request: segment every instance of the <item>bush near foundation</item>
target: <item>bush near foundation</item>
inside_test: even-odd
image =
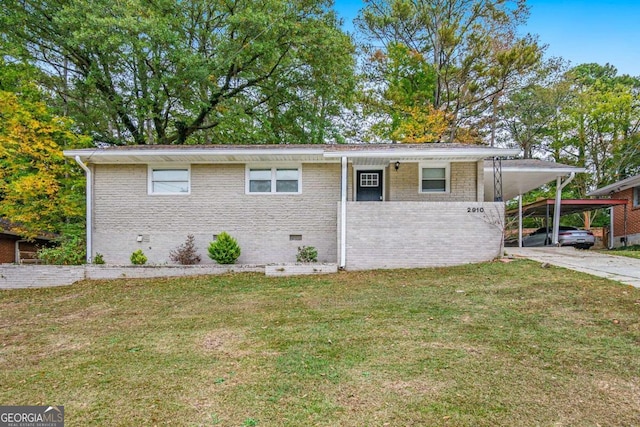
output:
[[[297,262],[317,262],[318,253],[316,248],[312,246],[301,246],[303,247],[298,247],[298,251],[296,259]]]
[[[142,265],[146,264],[147,261],[147,257],[146,257],[141,249],[138,249],[132,253],[130,257],[130,261],[135,265]]]
[[[210,243],[208,250],[209,257],[220,264],[233,264],[237,260],[241,253],[241,250],[236,239],[225,232],[223,232],[218,235],[216,240]]]
[[[179,246],[175,249],[171,250],[169,256],[172,261],[184,265],[192,265],[197,264],[201,261],[201,257],[198,255],[196,246],[195,245],[195,238],[193,234],[189,234],[186,239],[185,243]]]

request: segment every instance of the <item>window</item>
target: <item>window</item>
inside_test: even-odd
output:
[[[420,171],[420,193],[444,193],[449,192],[449,165],[431,165],[427,166],[421,166]]]
[[[190,194],[190,169],[187,167],[150,167],[149,172],[149,194]]]
[[[248,168],[248,184],[247,193],[289,193],[298,194],[301,192],[300,185],[300,177],[301,173],[300,168],[290,168],[286,167],[278,168],[276,167],[272,168]]]
[[[379,185],[379,180],[380,174],[376,173],[364,173],[364,172],[360,174],[360,187],[376,187],[376,189]]]
[[[640,207],[640,186],[638,187],[634,187],[633,190],[633,207]]]

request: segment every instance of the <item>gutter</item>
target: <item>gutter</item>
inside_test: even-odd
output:
[[[86,260],[87,264],[91,264],[92,260],[92,201],[93,197],[92,190],[92,170],[83,163],[79,155],[75,155],[75,160],[86,173],[86,246]]]
[[[560,222],[561,200],[561,196],[563,188],[567,185],[573,180],[575,176],[575,172],[571,172],[569,178],[562,183],[560,182],[562,177],[557,177],[557,184],[556,197],[554,209],[553,220],[553,230],[552,239],[553,245],[557,246],[559,244],[558,239]]]
[[[346,224],[347,214],[346,210],[347,196],[347,157],[343,156],[341,159],[341,200],[340,225],[341,223],[340,232],[340,269],[344,269],[346,265]]]
[[[360,151],[329,151],[324,153],[324,158],[331,158],[342,157],[347,155],[351,158],[415,158],[415,159],[444,157],[444,158],[469,157],[480,159],[497,156],[503,157],[519,155],[520,149],[463,149],[456,147],[457,148],[439,149],[429,149],[421,151],[415,150],[374,150],[368,151],[364,150]]]

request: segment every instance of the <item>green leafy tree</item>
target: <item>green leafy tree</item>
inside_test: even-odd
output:
[[[382,76],[384,80],[371,91],[365,101],[370,110],[383,115],[389,119],[377,122],[373,127],[373,131],[383,138],[398,142],[417,143],[439,141],[447,128],[447,122],[445,113],[433,107],[433,96],[436,79],[436,74],[431,64],[425,61],[424,56],[418,52],[412,51],[406,46],[400,43],[392,42],[385,53],[378,49],[372,56],[368,78],[374,81]]]
[[[521,148],[525,159],[546,156],[554,141],[562,124],[561,108],[567,103],[571,95],[570,86],[563,75],[566,71],[566,66],[560,60],[554,59],[540,64],[540,67],[522,80],[522,86],[513,90],[504,96],[505,100],[499,108],[497,126],[500,130],[498,140],[504,144]]]
[[[556,142],[557,160],[584,167],[589,173],[578,176],[574,185],[579,196],[584,196],[590,189],[603,186],[622,178],[634,170],[633,165],[638,154],[638,140],[640,128],[640,80],[626,76],[618,76],[616,68],[610,65],[582,64],[570,70],[565,77],[571,85],[572,95],[562,111],[565,122],[564,129]]]
[[[489,111],[518,76],[529,71],[540,59],[540,48],[531,37],[520,38],[516,36],[517,25],[524,23],[528,12],[524,0],[437,0],[426,2],[414,2],[406,0],[367,0],[357,20],[357,27],[375,44],[382,44],[385,54],[391,55],[395,45],[399,43],[405,46],[415,55],[419,55],[430,66],[435,78],[429,98],[423,101],[423,105],[430,102],[434,110],[440,111],[446,119],[447,131],[441,138],[446,141],[478,141],[479,136],[475,130],[481,127]],[[382,73],[379,79],[389,87],[393,86],[393,75]],[[407,107],[398,100],[398,106]]]
[[[336,139],[338,132],[333,122],[354,86],[354,62],[352,41],[341,31],[329,0],[305,1],[266,0],[260,2],[208,0],[109,1],[101,0],[5,0],[0,20],[6,41],[22,48],[14,50],[38,64],[47,77],[40,82],[59,94],[60,110],[75,118],[77,125],[100,141],[135,144],[234,143],[316,143]]]
[[[59,232],[72,229],[79,230],[84,222],[84,176],[82,170],[71,160],[64,158],[62,151],[68,148],[85,148],[91,144],[90,139],[75,132],[72,121],[54,114],[39,98],[37,91],[32,83],[16,78],[16,71],[29,70],[23,66],[1,63],[0,68],[0,80],[3,88],[0,92],[0,215],[14,224],[14,231],[30,239],[43,232]]]

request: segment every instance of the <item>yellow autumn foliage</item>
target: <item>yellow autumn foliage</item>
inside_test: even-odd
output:
[[[68,148],[88,147],[91,139],[73,133],[71,120],[51,114],[45,104],[21,99],[17,93],[0,91],[0,216],[17,225],[13,231],[27,237],[33,237],[42,232],[57,232],[66,224],[73,222],[82,222],[84,210],[83,181],[83,173],[73,162],[64,158],[62,151]]]
[[[402,113],[403,119],[396,129],[392,132],[391,137],[393,140],[405,143],[426,143],[437,142],[441,140],[443,135],[449,127],[450,120],[445,112],[436,109],[430,104],[425,106],[404,106],[398,107]]]

